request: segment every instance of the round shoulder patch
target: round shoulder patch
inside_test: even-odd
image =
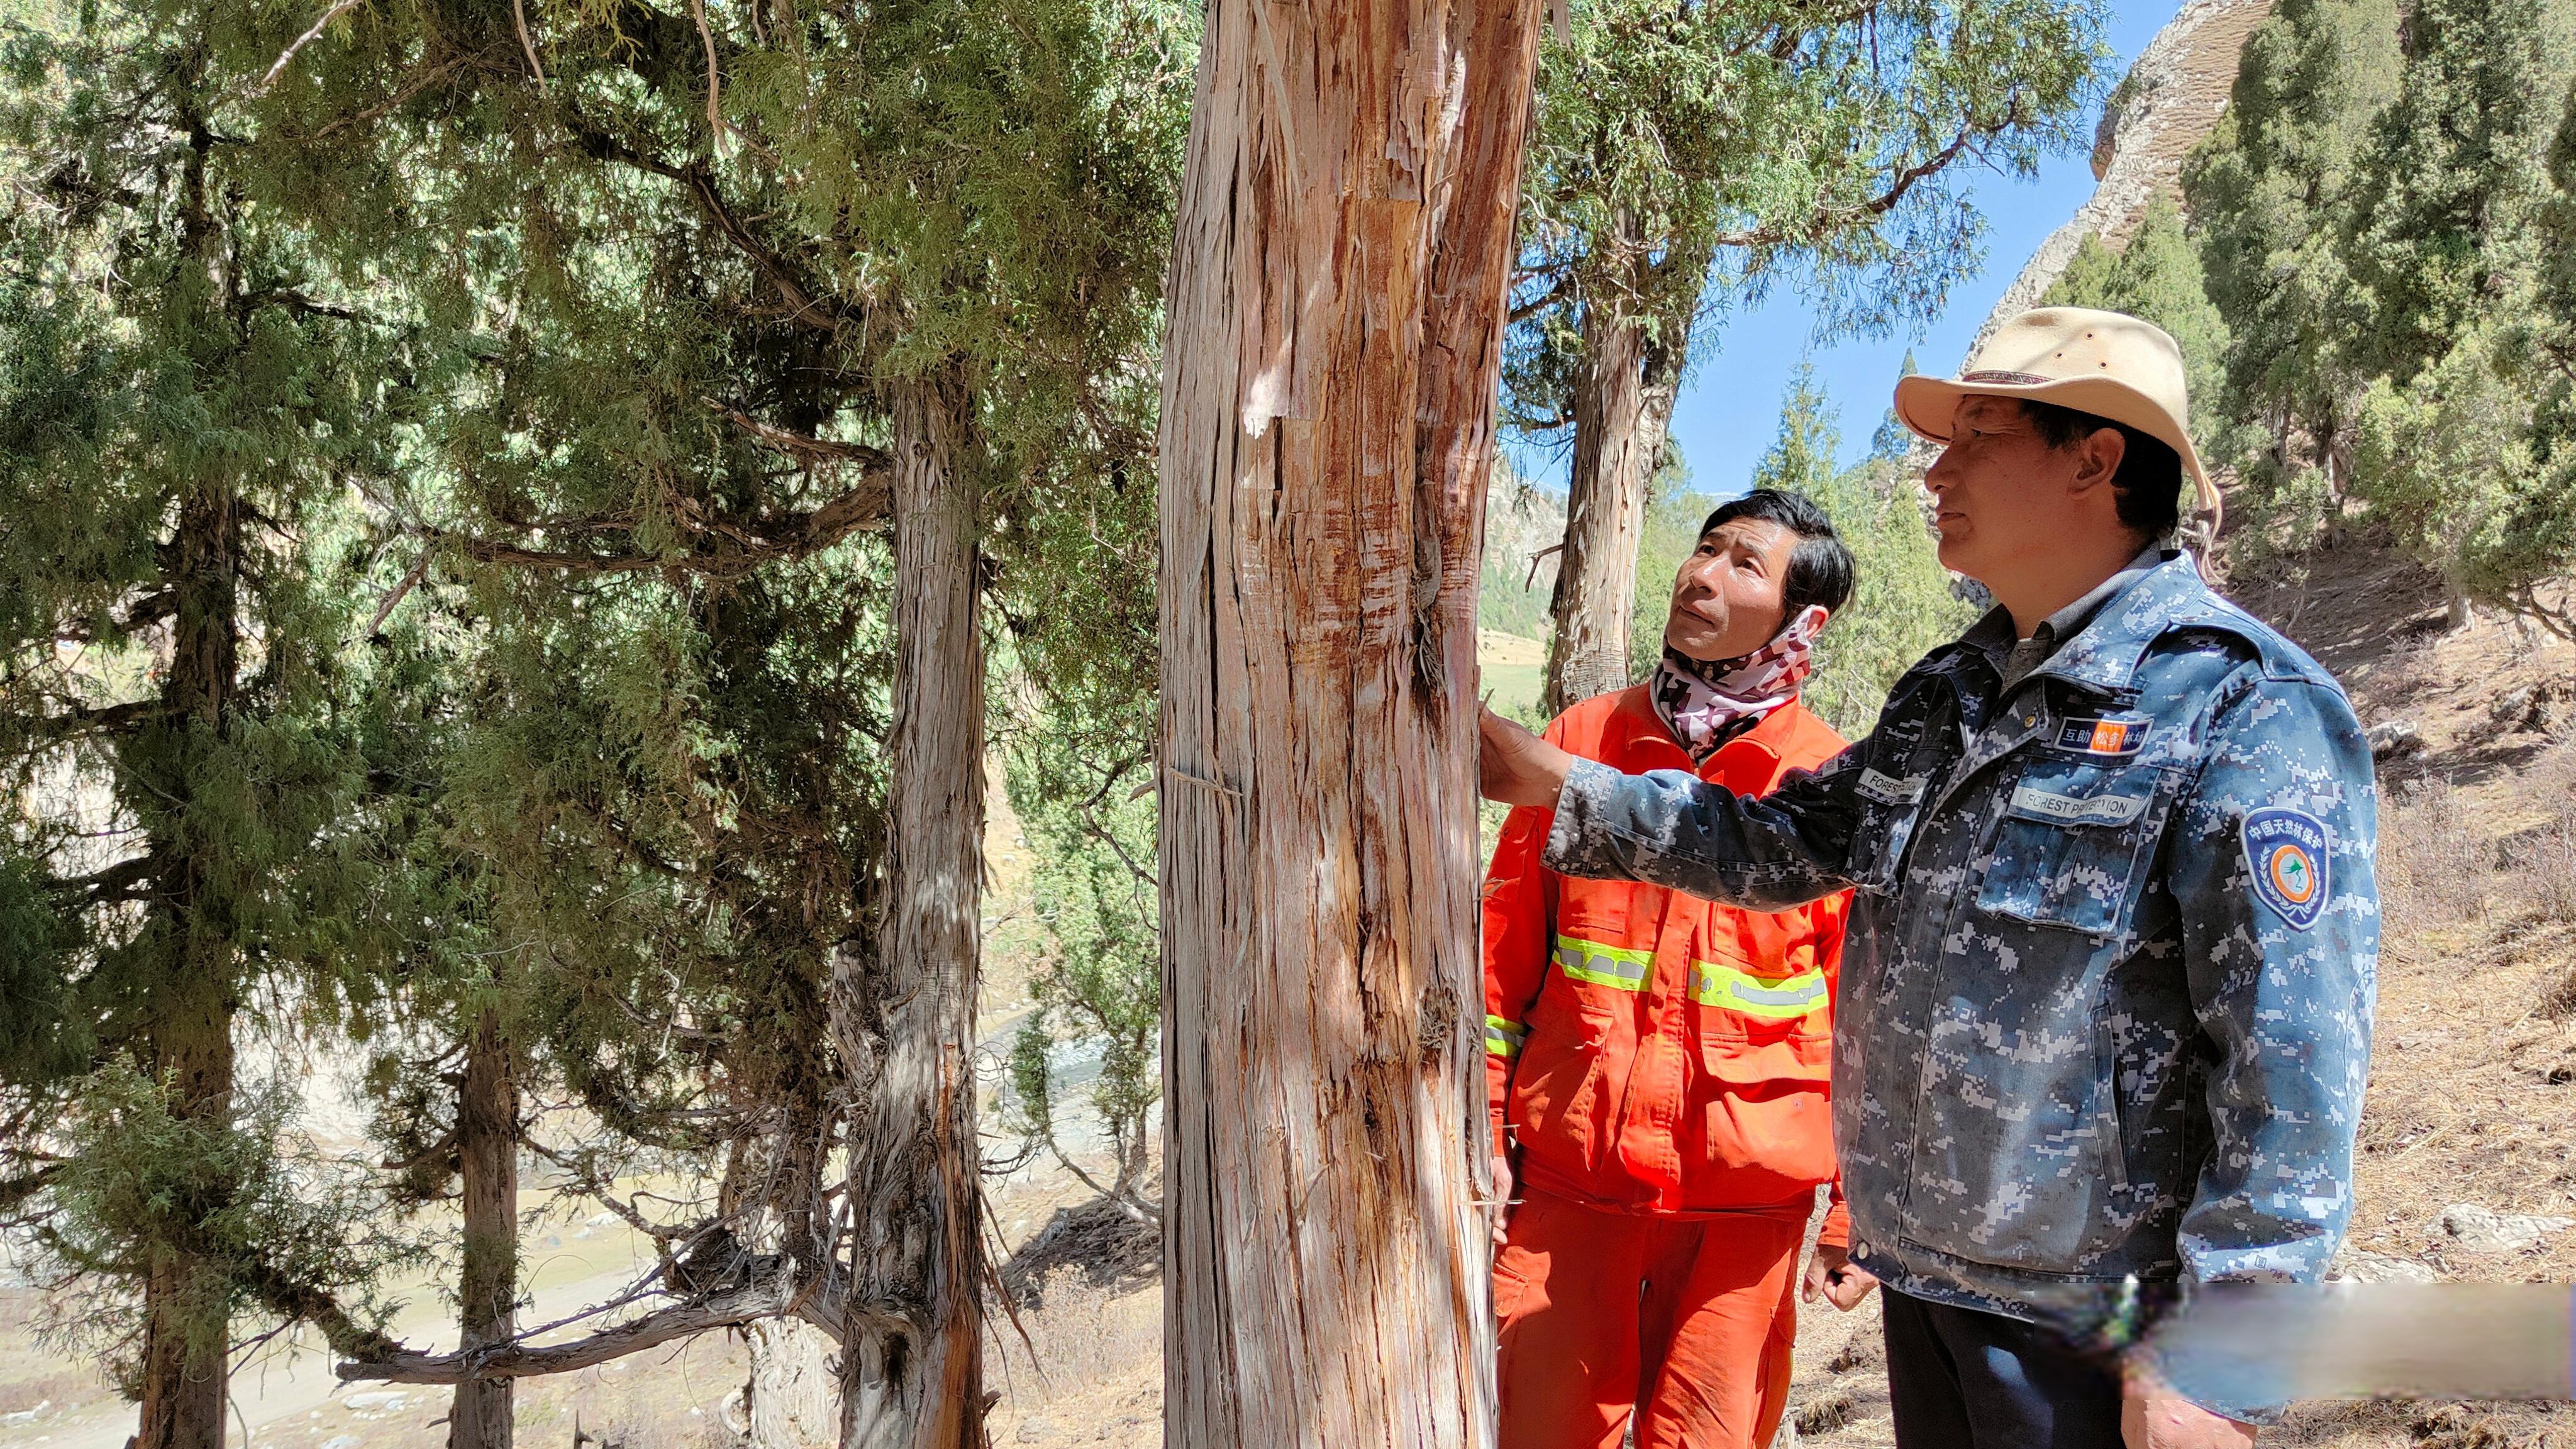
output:
[[[2303,931],[2312,927],[2322,914],[2328,894],[2329,849],[2327,828],[2316,817],[2293,809],[2266,807],[2249,812],[2242,823],[2241,838],[2255,894],[2294,929]]]

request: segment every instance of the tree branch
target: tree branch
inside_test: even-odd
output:
[[[64,1166],[59,1163],[51,1163],[21,1177],[0,1180],[0,1212],[10,1211],[47,1189],[60,1177]]]
[[[596,160],[619,164],[676,182],[686,190],[703,215],[725,235],[763,277],[777,289],[793,320],[837,336],[843,321],[853,319],[816,301],[814,289],[802,282],[786,259],[754,235],[725,199],[711,171],[700,161],[682,167],[637,151],[579,116],[572,116],[567,123],[582,151]]]
[[[1713,239],[1714,247],[1748,248],[1813,242],[1860,219],[1881,216],[1894,208],[1918,183],[1950,165],[1976,136],[1997,134],[2011,123],[2009,119],[1989,126],[1965,124],[1946,147],[1925,160],[1898,172],[1888,188],[1876,197],[1849,208],[1816,210],[1797,226],[1772,226],[1722,234]]]
[[[341,1381],[369,1380],[430,1385],[459,1383],[474,1379],[531,1377],[575,1371],[701,1333],[787,1316],[799,1317],[841,1342],[844,1338],[844,1310],[830,1284],[815,1283],[799,1288],[792,1273],[781,1272],[743,1287],[657,1310],[633,1321],[564,1344],[536,1346],[516,1338],[438,1356],[394,1347],[385,1354],[346,1357],[334,1370]],[[871,1325],[909,1332],[912,1326],[889,1306],[873,1306],[861,1315]]]
[[[729,407],[710,398],[707,403],[757,441],[808,462],[857,463],[870,470],[891,470],[893,460],[881,450],[864,445],[824,439],[794,432],[761,422],[741,410]]]
[[[262,92],[275,82],[299,51],[322,34],[331,21],[358,4],[360,0],[337,0],[310,28],[287,47],[276,59],[272,66],[253,89]]]
[[[1556,305],[1564,296],[1573,279],[1572,268],[1567,268],[1539,295],[1531,300],[1510,306],[1507,316],[1508,322],[1516,324],[1527,320]]]
[[[668,555],[631,553],[545,550],[417,524],[411,530],[428,540],[445,545],[478,562],[592,575],[674,568],[709,578],[739,579],[768,564],[810,556],[859,531],[883,523],[890,513],[891,461],[885,467],[865,467],[858,485],[810,511],[779,514],[701,533],[722,536],[732,546]],[[856,447],[811,440],[819,448]]]

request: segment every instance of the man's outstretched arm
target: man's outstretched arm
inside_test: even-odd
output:
[[[1740,796],[1676,770],[1632,776],[1575,757],[1487,710],[1481,722],[1480,787],[1489,799],[1556,810],[1543,859],[1561,875],[1645,881],[1758,912],[1784,910],[1850,886],[1844,869],[1860,807],[1851,787],[1868,742],[1844,751],[1818,773],[1794,772],[1769,797]]]

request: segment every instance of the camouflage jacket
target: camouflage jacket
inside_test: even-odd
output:
[[[2013,630],[2000,614],[1924,659],[1897,683],[1871,736],[1763,799],[1739,798],[1675,771],[1628,776],[1580,763],[1561,793],[1545,862],[1566,875],[1640,879],[1756,910],[1776,910],[1854,885],[1834,1037],[1835,1129],[1859,1262],[1890,1284],[1920,1297],[1984,1307],[2093,1337],[2115,1318],[2132,1282],[2319,1279],[2351,1213],[2351,1163],[2368,1062],[2378,941],[2372,763],[2347,699],[2328,673],[2276,632],[2207,589],[2190,559],[2175,553],[2118,592],[2050,659],[2006,690],[1999,685]]]

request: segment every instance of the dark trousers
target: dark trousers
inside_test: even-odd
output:
[[[2121,1382],[2110,1365],[2041,1327],[1996,1314],[1916,1299],[1892,1290],[1881,1291],[1895,1437],[1900,1449],[2120,1449]]]

